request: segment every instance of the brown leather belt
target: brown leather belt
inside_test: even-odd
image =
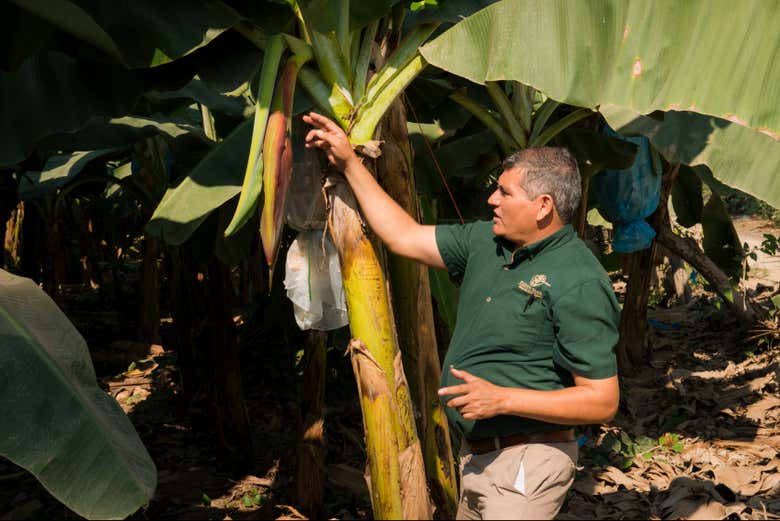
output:
[[[507,447],[531,443],[557,443],[575,441],[573,429],[536,433],[523,433],[477,440],[466,440],[471,452],[478,455],[502,449]]]

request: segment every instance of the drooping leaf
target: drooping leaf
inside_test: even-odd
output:
[[[242,123],[220,143],[214,147],[176,187],[169,188],[152,216],[146,228],[147,232],[159,237],[169,244],[178,245],[186,241],[208,215],[227,201],[241,192],[242,174],[245,169],[252,133],[252,119]]]
[[[0,106],[4,107],[0,115],[0,165],[11,165],[22,161],[32,150],[36,142],[47,135],[75,130],[94,117],[115,116],[129,112],[136,97],[145,90],[144,79],[137,73],[126,71],[114,66],[83,64],[61,53],[42,53],[29,57],[15,72],[0,72]],[[97,89],[93,87],[96,78],[113,88]]]
[[[399,0],[352,0],[349,2],[350,14],[350,29],[355,30],[365,26],[372,22],[380,19],[388,14],[392,7],[399,3]]]
[[[450,141],[434,149],[434,154],[439,166],[446,177],[450,179],[456,177],[468,178],[488,173],[483,169],[485,156],[491,156],[496,166],[500,163],[501,159],[495,151],[496,145],[495,137],[487,130],[479,133]],[[415,155],[415,172],[418,190],[422,193],[444,193],[444,188],[436,167],[428,152]]]
[[[270,38],[264,57],[259,83],[250,148],[239,201],[233,218],[225,230],[226,235],[232,235],[245,224],[257,208],[257,202],[263,187],[263,147],[279,64],[286,45],[280,35]]]
[[[208,107],[211,111],[237,117],[246,118],[252,115],[254,111],[254,106],[249,101],[248,96],[242,95],[227,95],[211,89],[204,81],[198,79],[194,79],[184,87],[174,91],[154,91],[149,93],[144,97],[156,100],[161,100],[184,99],[195,101]]]
[[[577,106],[594,108],[607,103],[644,113],[660,110],[689,110],[730,119],[753,129],[763,129],[777,137],[780,133],[780,63],[776,58],[779,40],[780,12],[775,3],[761,0],[745,1],[736,10],[733,3],[725,0],[693,0],[682,3],[672,0],[660,0],[652,3],[623,0],[602,0],[591,2],[570,2],[563,0],[504,0],[477,12],[420,49],[428,63],[476,82],[511,79],[535,87],[554,99]]]
[[[34,282],[0,270],[0,418],[0,455],[31,472],[51,494],[76,513],[89,519],[121,519],[131,514],[151,499],[156,486],[156,468],[129,420],[115,400],[98,387],[87,346],[83,338],[56,305]]]
[[[689,227],[693,226],[701,221],[704,206],[702,192],[703,183],[695,169],[687,165],[681,165],[673,186],[671,195],[677,223],[685,227]]]
[[[180,119],[156,115],[151,116],[127,116],[109,119],[103,118],[96,118],[88,122],[76,132],[56,134],[51,135],[39,142],[37,149],[42,153],[48,155],[60,150],[71,151],[94,147],[107,148],[125,146],[154,135],[160,135],[175,148],[176,141],[194,141],[206,144],[206,139],[200,128]]]
[[[646,135],[654,147],[670,162],[692,165],[707,165],[718,180],[757,197],[776,207],[780,207],[780,176],[775,175],[780,169],[780,143],[768,136],[729,121],[689,112],[664,112],[662,119],[640,115],[614,106],[601,106],[600,110],[611,126],[623,135]]]
[[[721,198],[717,193],[713,192],[703,209],[701,218],[703,233],[702,243],[705,254],[711,259],[727,274],[736,281],[741,275],[744,256],[741,243],[731,218]]]
[[[92,161],[117,150],[116,148],[87,151],[80,151],[72,153],[53,156],[49,158],[41,171],[29,171],[21,174],[19,182],[18,193],[20,199],[24,201],[38,198],[53,192],[63,186],[79,173]]]
[[[457,23],[478,11],[496,2],[496,0],[446,0],[440,2],[434,6],[428,5],[423,9],[407,13],[404,20],[404,32],[408,32],[408,29],[421,23],[432,22],[441,22],[449,25]]]
[[[576,158],[582,179],[588,179],[598,172],[609,169],[614,170],[620,170],[630,168],[634,163],[638,147],[632,143],[583,128],[568,128],[557,137],[559,144],[567,148]]]
[[[73,2],[66,0],[11,0],[16,4],[71,35],[92,45],[110,57],[121,63],[124,59],[113,38],[94,20],[90,14]]]
[[[89,16],[94,23],[89,25],[60,22],[56,25],[63,27],[76,37],[89,42],[98,41],[101,32],[108,35],[116,45],[124,60],[129,66],[137,68],[151,67],[167,63],[206,45],[219,35],[239,22],[240,14],[222,2],[215,0],[201,0],[197,2],[186,0],[168,0],[164,2],[153,0],[137,0],[119,3],[96,0],[79,1],[78,11]],[[47,20],[73,18],[74,3],[64,0],[53,1],[17,0],[21,6],[39,6],[39,10],[45,10]]]

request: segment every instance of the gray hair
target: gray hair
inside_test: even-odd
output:
[[[523,149],[504,159],[502,166],[504,170],[520,169],[523,174],[519,182],[520,187],[525,191],[530,199],[534,199],[543,194],[547,194],[551,196],[562,221],[566,223],[570,223],[579,205],[582,195],[581,180],[576,161],[569,151],[560,147],[540,147]]]

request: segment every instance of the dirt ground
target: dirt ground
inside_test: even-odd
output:
[[[729,316],[716,308],[711,295],[696,290],[690,303],[650,310],[650,362],[638,376],[622,379],[622,408],[612,424],[578,429],[581,451],[577,479],[558,519],[780,519],[780,342],[775,325],[751,332],[741,331]],[[226,462],[207,416],[196,403],[185,409],[181,404],[175,355],[161,346],[152,347],[128,342],[108,344],[93,354],[102,385],[126,410],[159,469],[159,482],[155,498],[130,519],[200,519],[301,518],[292,495],[296,438],[293,419],[301,381],[297,368],[272,347],[242,352],[244,390],[257,448],[251,474],[237,474]],[[369,519],[370,503],[362,477],[363,453],[362,428],[353,380],[342,351],[334,345],[328,353],[329,373],[325,424],[328,446],[325,510],[328,519]],[[0,459],[0,519],[79,518],[51,497],[30,474]],[[780,258],[760,254],[748,280],[766,298],[779,288]],[[765,221],[747,218],[734,220],[743,241],[759,247],[764,232],[780,234]],[[95,324],[99,316],[71,316],[76,324]],[[117,361],[105,353],[123,352],[125,357]]]

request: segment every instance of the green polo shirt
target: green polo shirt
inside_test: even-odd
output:
[[[492,230],[492,222],[481,221],[462,225],[440,225],[436,227],[436,239],[439,251],[451,275],[462,279],[456,326],[443,366],[441,386],[463,384],[449,372],[450,364],[500,386],[540,390],[553,390],[574,386],[572,373],[591,379],[599,379],[615,376],[617,365],[613,347],[617,344],[620,309],[607,275],[598,261],[569,225],[540,241],[514,251],[514,244],[496,236]],[[478,439],[524,432],[540,432],[562,429],[558,425],[516,416],[504,415],[477,421],[463,419],[456,409],[446,407],[448,418],[468,439]]]

